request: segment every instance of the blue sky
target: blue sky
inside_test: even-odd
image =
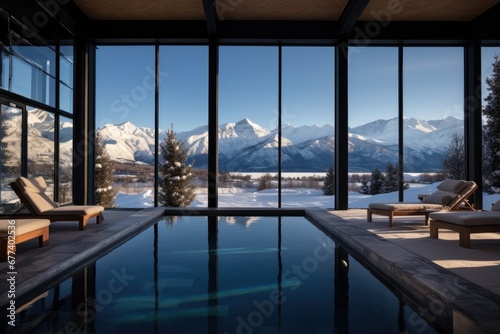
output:
[[[154,127],[154,46],[99,46],[97,53],[97,78],[96,95],[97,127],[110,122],[116,124],[129,121],[139,126]],[[268,129],[276,128],[278,104],[278,47],[220,47],[219,84],[219,124],[238,121],[246,117]],[[428,120],[444,118],[448,116],[463,118],[463,53],[460,47],[405,47],[404,52],[404,104],[405,116]],[[283,47],[282,88],[283,121],[296,126],[333,124],[334,90],[334,49],[329,47]],[[160,90],[159,94],[160,114],[160,128],[165,129],[173,122],[175,131],[184,131],[207,124],[208,78],[208,49],[204,46],[161,46],[160,51]],[[368,47],[364,48],[351,48],[349,58],[349,125],[353,127],[378,119],[397,117],[397,47]],[[483,48],[483,73],[490,74],[493,56],[500,48]]]

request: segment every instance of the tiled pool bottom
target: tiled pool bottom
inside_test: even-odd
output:
[[[40,333],[57,332],[138,333],[294,333],[371,332],[392,333],[407,332],[423,333],[435,331],[423,318],[337,244],[303,217],[183,217],[173,222],[162,220],[76,274],[48,291],[30,308],[18,315],[16,331]]]

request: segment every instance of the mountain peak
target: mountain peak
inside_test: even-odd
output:
[[[236,123],[238,125],[248,125],[255,126],[258,124],[253,123],[250,119],[246,118],[245,118],[241,120]]]

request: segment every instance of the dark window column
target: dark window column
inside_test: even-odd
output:
[[[94,106],[95,94],[95,50],[85,37],[80,37],[75,39],[74,69],[75,73],[73,111],[74,109],[73,158],[73,187],[74,191],[73,200],[74,204],[81,204],[94,203],[93,185],[94,175],[94,169],[90,167],[94,164],[93,148],[95,121],[95,110]]]
[[[219,61],[218,44],[215,39],[211,39],[209,43],[209,72],[208,111],[208,138],[209,142],[208,157],[208,208],[214,208],[218,207],[218,63]]]
[[[335,204],[335,209],[340,210],[348,210],[348,48],[347,39],[341,39],[335,50],[335,171],[336,175]]]
[[[475,181],[479,187],[477,191],[473,194],[471,199],[476,209],[483,209],[482,186],[482,113],[481,70],[481,44],[479,40],[474,40],[467,43],[465,49],[465,104],[465,110],[464,125],[465,131],[464,135],[465,151],[465,171],[466,179]]]

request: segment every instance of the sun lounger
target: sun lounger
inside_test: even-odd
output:
[[[9,254],[16,255],[16,245],[35,238],[39,238],[39,247],[42,247],[48,244],[49,236],[49,230],[50,220],[46,219],[17,219],[13,220],[9,219],[0,219],[0,262],[6,262]],[[11,253],[7,252],[11,250]]]
[[[433,212],[458,210],[456,209],[463,208],[474,211],[473,206],[468,202],[468,198],[472,195],[477,188],[476,182],[470,181],[447,179],[437,186],[437,191],[423,198],[421,202],[376,203],[370,203],[367,212],[367,218],[368,222],[372,222],[372,215],[375,214],[389,217],[389,227],[393,227],[393,218],[396,216],[405,216],[420,215],[425,217],[424,223],[428,226],[429,218],[429,214]]]
[[[12,218],[33,217],[44,218],[48,219],[52,222],[59,221],[79,221],[79,230],[85,230],[88,220],[95,217],[98,225],[103,219],[102,215],[104,207],[97,205],[68,205],[60,206],[49,198],[45,193],[47,185],[43,177],[38,177],[31,179],[23,177],[18,177],[15,182],[11,182],[11,186],[23,204],[30,213],[27,215],[13,215]]]
[[[438,239],[438,232],[440,228],[455,231],[459,233],[459,244],[461,247],[470,248],[470,233],[481,233],[500,232],[500,201],[497,201],[494,205],[491,211],[483,211],[469,212],[465,211],[451,212],[439,212],[430,214],[430,237]]]

